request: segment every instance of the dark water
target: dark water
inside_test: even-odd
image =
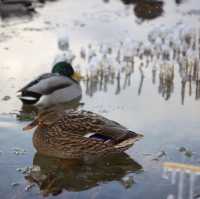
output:
[[[170,30],[174,41],[178,32],[181,34],[187,32],[195,38],[195,32],[199,27],[199,15],[200,5],[197,0],[189,1],[165,1],[159,5],[155,15],[141,16],[139,10],[149,6],[146,1],[111,1],[89,0],[84,3],[77,1],[67,1],[47,2],[43,5],[35,8],[37,12],[31,18],[23,16],[22,18],[2,18],[0,29],[0,96],[1,100],[0,109],[0,196],[5,199],[24,198],[82,198],[105,198],[112,199],[116,198],[185,199],[198,198],[200,193],[200,181],[198,172],[186,172],[187,169],[175,173],[175,169],[168,170],[167,176],[163,175],[164,171],[163,162],[170,162],[181,163],[199,166],[200,162],[199,134],[200,126],[199,119],[200,115],[199,106],[200,88],[198,67],[195,67],[193,53],[197,51],[179,57],[180,51],[171,59],[159,58],[159,50],[152,50],[160,44],[152,42],[150,48],[154,54],[152,60],[143,50],[149,48],[146,44],[148,32],[156,30],[163,32],[165,39],[170,37],[164,33]],[[32,133],[24,133],[22,129],[33,116],[34,109],[23,109],[16,97],[16,91],[25,83],[37,75],[50,70],[52,62],[56,54],[60,53],[57,47],[57,39],[62,32],[68,33],[72,50],[77,57],[74,63],[80,65],[81,70],[85,75],[88,71],[87,62],[79,57],[79,53],[81,46],[87,49],[90,43],[96,51],[101,43],[111,42],[112,50],[117,52],[119,41],[126,43],[127,37],[144,43],[138,52],[134,54],[135,59],[134,68],[129,61],[121,64],[120,74],[114,69],[103,74],[96,74],[88,80],[82,80],[83,95],[80,102],[62,106],[66,108],[79,108],[94,111],[119,122],[136,132],[140,132],[145,136],[123,155],[110,156],[85,163],[72,160],[63,161],[38,155],[32,145]],[[36,167],[34,171],[23,173],[27,166],[39,165],[40,170]],[[126,57],[126,47],[124,43],[123,57]],[[36,181],[32,187],[27,186],[34,180]],[[183,40],[176,49],[180,48],[184,44]],[[158,5],[152,5],[151,12]],[[185,56],[187,64],[183,65]],[[193,30],[187,31],[191,25]],[[199,47],[190,47],[196,49]]]

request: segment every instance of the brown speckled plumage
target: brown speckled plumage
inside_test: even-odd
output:
[[[25,129],[31,128],[37,125],[36,129],[33,136],[33,143],[38,152],[45,155],[52,156],[60,158],[79,158],[88,155],[105,154],[109,152],[123,151],[130,147],[141,136],[135,133],[130,131],[126,128],[118,123],[105,118],[97,114],[87,111],[77,111],[71,110],[64,112],[65,111],[60,112],[52,111],[40,114],[36,120],[32,123],[28,125]],[[94,136],[87,137],[90,132]]]

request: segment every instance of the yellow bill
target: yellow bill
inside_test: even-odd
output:
[[[83,78],[82,77],[80,73],[81,72],[76,72],[71,76],[74,80],[79,81]]]

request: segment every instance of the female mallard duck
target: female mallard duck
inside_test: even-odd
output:
[[[89,155],[104,154],[114,152],[124,151],[134,144],[141,136],[141,135],[134,133],[118,123],[110,120],[99,115],[88,111],[78,111],[71,110],[59,112],[51,111],[44,113],[39,114],[37,118],[30,124],[23,129],[27,130],[37,126],[33,136],[33,144],[37,151],[41,154],[54,157],[66,159],[71,158],[80,158]]]
[[[39,105],[47,105],[67,102],[81,97],[82,91],[80,85],[78,81],[77,73],[74,70],[70,63],[68,63],[65,61],[64,61],[56,63],[53,68],[51,73],[47,73],[40,76],[26,85],[26,86],[19,90],[20,93],[19,98],[24,104]]]

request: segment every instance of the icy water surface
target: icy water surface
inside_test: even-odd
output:
[[[98,198],[112,199],[117,198],[160,199],[191,199],[200,197],[200,189],[199,168],[200,160],[199,135],[200,125],[199,121],[200,113],[199,51],[199,29],[200,7],[198,0],[175,1],[171,0],[152,6],[157,8],[150,11],[156,14],[141,15],[141,11],[146,6],[139,1],[122,1],[116,0],[104,1],[98,0],[72,1],[62,0],[35,6],[37,11],[30,16],[24,15],[19,17],[7,16],[2,17],[0,24],[0,144],[0,195],[2,199],[44,198]],[[85,76],[90,74],[90,78],[81,81],[83,95],[79,102],[63,106],[63,108],[77,108],[90,110],[117,121],[134,131],[141,133],[145,136],[124,154],[109,157],[90,161],[85,163],[72,160],[63,161],[38,155],[32,145],[32,132],[28,133],[23,132],[22,129],[32,118],[33,109],[22,108],[21,102],[16,97],[18,89],[39,74],[50,71],[54,59],[60,52],[57,46],[58,38],[66,34],[70,39],[70,47],[76,58],[73,63]],[[112,67],[102,68],[100,73],[96,73],[96,68],[100,61],[96,59],[90,62],[89,52],[94,59],[94,52],[103,63],[109,65],[99,54],[108,53],[111,57],[115,55],[117,61],[111,62]],[[162,166],[164,162],[182,163],[197,166],[194,168],[184,168],[180,166]],[[86,49],[86,59],[80,56],[81,49]],[[34,172],[29,169],[32,165],[37,165]],[[32,185],[33,177],[38,181]],[[148,38],[152,42],[147,42]],[[113,52],[109,52],[111,47]],[[117,56],[118,52],[122,53]]]

